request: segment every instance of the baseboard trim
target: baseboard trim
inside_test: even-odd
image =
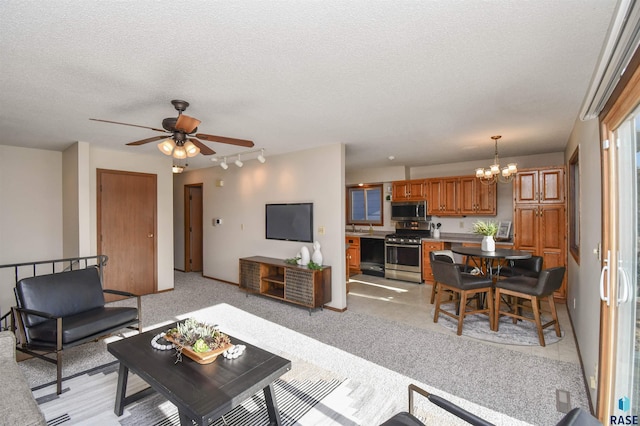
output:
[[[214,277],[205,275],[203,273],[203,278],[214,280],[220,282],[227,284],[232,285],[239,287],[239,283],[237,283],[229,281]]]

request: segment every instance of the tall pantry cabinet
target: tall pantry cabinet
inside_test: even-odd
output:
[[[566,220],[565,171],[564,166],[519,170],[514,183],[514,244],[516,249],[530,251],[533,255],[542,256],[544,269],[560,266],[566,266],[567,250]],[[554,295],[557,300],[566,301],[566,274],[561,287]]]

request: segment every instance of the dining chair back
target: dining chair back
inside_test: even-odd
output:
[[[462,272],[463,266],[458,264],[437,259],[433,251],[430,255],[430,259],[432,270],[434,277],[434,286],[437,297],[435,301],[434,320],[437,324],[440,313],[458,320],[457,334],[461,335],[465,316],[476,314],[489,314],[489,327],[493,329],[493,294],[493,283],[490,278],[483,276],[476,276]],[[441,306],[443,290],[458,295],[458,305],[454,312],[443,310]],[[479,296],[476,301],[476,308],[467,312],[467,302],[471,296]]]
[[[543,257],[539,256],[531,256],[530,258],[513,260],[509,261],[509,265],[501,268],[500,273],[500,277],[525,276],[538,278],[543,268]]]
[[[518,320],[524,320],[534,322],[537,329],[540,345],[545,346],[543,330],[553,325],[557,336],[561,336],[557,313],[553,293],[561,287],[565,272],[565,267],[555,267],[541,271],[538,278],[523,276],[515,276],[498,281],[495,286],[495,297],[494,320],[495,330],[499,329],[499,316],[504,315],[512,318],[515,324]],[[542,325],[540,302],[543,298],[549,302],[552,320]],[[500,300],[504,296],[511,296],[515,301],[510,306]],[[531,309],[533,313],[533,318],[523,315],[522,309]],[[523,304],[520,300],[527,300],[531,302],[531,306]]]

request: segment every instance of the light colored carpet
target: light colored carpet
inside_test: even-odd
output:
[[[500,317],[499,324],[499,330],[496,332],[491,330],[489,326],[489,319],[487,315],[480,314],[465,316],[463,324],[462,335],[481,340],[508,345],[540,346],[536,327],[534,323],[527,321],[519,321],[514,325],[511,319],[505,316]],[[543,330],[546,345],[550,345],[558,342],[563,338],[564,334],[561,329],[561,337],[556,336],[555,330],[552,326]],[[438,320],[438,324],[450,330],[457,331],[458,321],[446,315],[440,314]],[[455,312],[455,303],[447,303],[440,306],[447,312]],[[552,318],[543,315],[543,324]],[[434,308],[431,311],[432,318],[434,314]]]
[[[344,383],[300,420],[297,424],[310,425],[337,424],[342,425],[378,425],[395,413],[407,409],[407,385],[414,382],[428,391],[437,394],[498,425],[525,425],[525,423],[464,400],[402,375],[393,372],[385,368],[296,332],[226,304],[219,304],[208,308],[180,315],[178,319],[193,317],[203,321],[220,324],[220,329],[236,337],[293,360],[292,376],[301,376],[312,365],[312,370],[330,372],[330,378],[346,378]],[[105,389],[112,388],[112,397],[97,398],[86,389],[73,392],[76,385],[72,379],[65,382],[64,387],[69,395],[68,400],[48,412],[44,410],[48,420],[64,415],[65,408],[74,407],[74,411],[82,413],[81,404],[91,403],[94,399],[102,401],[101,414],[90,418],[79,418],[77,423],[70,417],[69,424],[119,424],[126,421],[122,418],[118,419],[112,413],[115,396],[115,382],[112,378],[109,386],[106,378],[98,378],[97,382],[106,381],[100,386],[90,386],[89,388],[101,387]],[[420,403],[420,411],[431,424],[446,425],[466,424],[426,401]],[[33,391],[35,396],[47,400],[46,395],[55,394],[52,386]],[[156,410],[172,411],[167,406],[161,405]],[[133,383],[134,389],[145,384]],[[127,413],[124,417],[130,417],[132,413]],[[238,423],[249,425],[253,423]]]
[[[572,405],[590,409],[579,364],[551,359],[524,353],[477,340],[463,339],[448,332],[438,332],[412,326],[383,318],[375,314],[350,310],[340,313],[327,310],[314,312],[311,316],[306,309],[260,296],[248,296],[236,286],[201,277],[198,273],[175,273],[175,291],[143,296],[143,324],[146,329],[157,324],[175,321],[179,315],[222,303],[228,304],[258,317],[257,324],[265,320],[299,333],[356,358],[361,358],[373,365],[396,373],[417,383],[423,383],[449,394],[525,422],[541,426],[555,425],[563,415],[556,410],[556,388],[570,391]],[[106,350],[106,342],[100,341],[65,350],[63,372],[64,377],[115,360]],[[35,359],[20,363],[31,387],[50,382],[55,376],[54,365]],[[365,369],[358,374],[375,386],[381,384],[373,369]],[[399,399],[398,408],[406,407],[406,387],[395,387]],[[428,291],[424,296],[428,305]]]

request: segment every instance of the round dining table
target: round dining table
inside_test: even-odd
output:
[[[495,269],[495,277],[498,277],[502,266],[502,262],[523,259],[531,258],[532,254],[528,251],[499,248],[493,251],[484,251],[479,247],[470,247],[461,246],[457,247],[452,247],[451,250],[454,253],[467,256],[467,260],[470,258],[474,259],[475,266],[484,271],[482,272],[488,274],[493,280],[494,276],[493,260],[497,260],[497,265]],[[480,259],[480,264],[475,260],[476,258]]]

